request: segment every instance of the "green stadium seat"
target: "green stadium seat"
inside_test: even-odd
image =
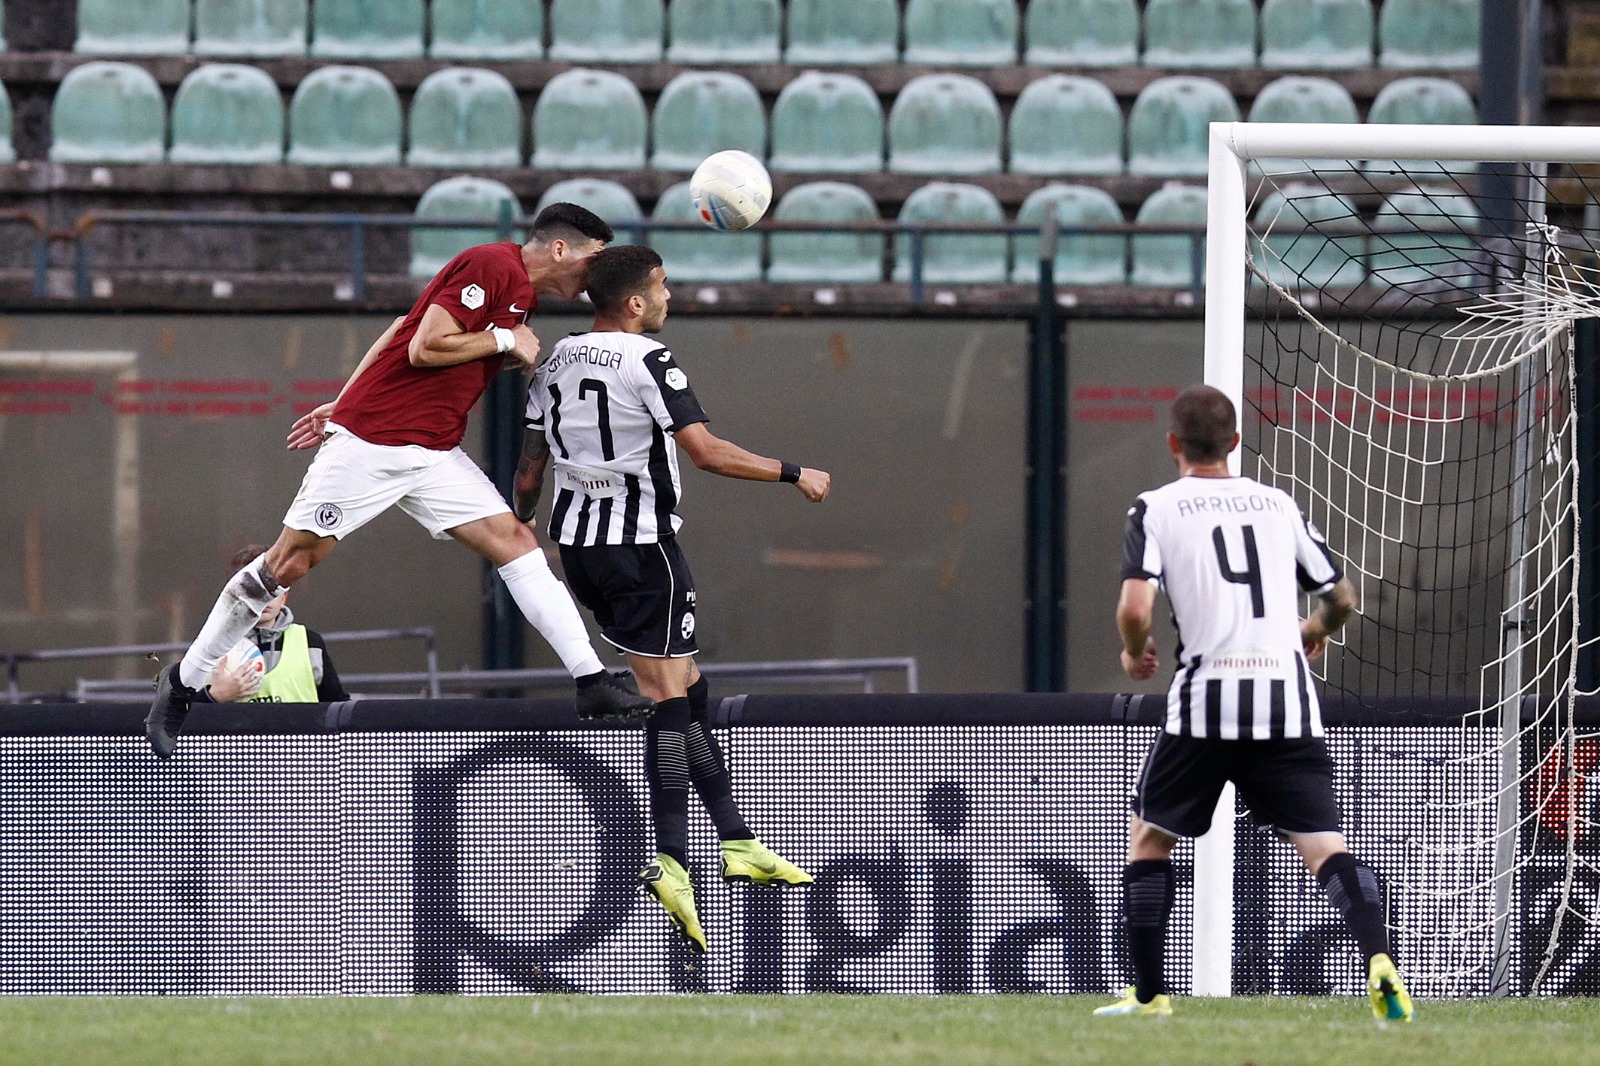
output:
[[[248,56],[257,57],[303,55],[307,52],[308,0],[195,0],[193,53],[203,56]]]
[[[688,182],[681,182],[671,186],[662,193],[650,217],[653,221],[694,222],[697,228],[693,231],[652,231],[648,242],[661,256],[669,281],[735,283],[761,280],[761,236],[758,232],[721,233],[704,226],[694,208]]]
[[[1355,103],[1348,90],[1332,79],[1306,76],[1285,76],[1268,83],[1257,96],[1249,112],[1248,121],[1282,123],[1359,123],[1359,116]]]
[[[1347,197],[1327,191],[1324,187],[1291,183],[1263,198],[1254,215],[1251,253],[1268,277],[1291,292],[1304,288],[1352,287],[1360,284],[1365,277],[1363,236],[1330,236],[1317,229],[1360,220],[1358,209]],[[1252,282],[1261,284],[1253,274]],[[1256,235],[1265,231],[1265,238]]]
[[[165,155],[166,103],[154,78],[142,68],[123,62],[95,61],[73,68],[62,81],[53,100],[51,112],[52,143],[49,152],[51,161],[71,163],[149,163],[162,161]]]
[[[277,85],[268,74],[252,66],[219,63],[200,66],[186,76],[176,93],[171,112],[172,143],[168,156],[172,162],[199,164],[277,164],[283,161],[285,126],[284,106]]]
[[[667,17],[669,42],[665,57],[669,62],[692,64],[750,63],[779,63],[781,14],[778,0],[670,0]]]
[[[619,170],[641,168],[645,165],[648,120],[643,99],[631,79],[610,71],[575,69],[561,73],[550,80],[536,102],[532,116],[533,146],[531,165],[543,169]]]
[[[1137,235],[1132,238],[1132,265],[1129,280],[1135,286],[1189,288],[1196,284],[1193,266],[1193,240],[1186,235]],[[1154,225],[1195,225],[1203,229],[1207,218],[1207,193],[1206,188],[1170,183],[1149,196],[1141,206],[1135,218],[1136,223]],[[1204,249],[1202,245],[1200,278],[1203,282]]]
[[[763,159],[766,149],[766,118],[759,93],[749,81],[735,74],[717,71],[694,71],[677,75],[662,90],[653,112],[651,166],[657,169],[691,171],[711,152],[736,148]]]
[[[808,71],[789,82],[779,94],[772,111],[770,167],[776,171],[796,173],[857,173],[881,171],[884,158],[884,114],[877,95],[864,81],[849,75]]]
[[[400,100],[392,84],[378,71],[360,67],[329,65],[316,69],[299,84],[289,105],[289,163],[316,166],[399,165],[402,122]]]
[[[1145,41],[1143,63],[1148,66],[1182,68],[1225,68],[1254,66],[1256,62],[1256,9],[1253,0],[1148,0],[1144,10]]]
[[[931,233],[924,236],[922,279],[930,283],[1005,283],[1009,272],[1009,236],[1002,234]],[[962,223],[1003,225],[1005,220],[998,200],[988,190],[969,184],[934,181],[914,191],[904,203],[898,217],[903,223]],[[908,233],[897,236],[893,281],[908,282],[912,276],[912,238]]]
[[[1284,69],[1355,69],[1373,65],[1374,14],[1371,0],[1267,0],[1260,12],[1261,38],[1260,65],[1265,68]]]
[[[1239,109],[1227,89],[1215,80],[1194,76],[1173,76],[1152,81],[1136,98],[1128,121],[1129,173],[1137,175],[1178,177],[1206,175],[1208,169],[1209,123],[1215,121],[1239,121]]]
[[[2,83],[0,85],[0,163],[10,163],[15,161],[15,153],[12,139],[13,123],[12,108],[9,96]],[[2,47],[4,41],[0,41]]]
[[[189,0],[77,0],[78,29],[74,50],[81,53],[108,55],[182,55],[188,51],[190,38],[190,19]]]
[[[1470,197],[1457,192],[1425,189],[1390,195],[1379,209],[1372,228],[1378,236],[1372,242],[1367,263],[1367,279],[1380,285],[1410,289],[1461,288],[1464,277],[1481,272],[1483,253],[1479,245],[1480,217]]]
[[[882,234],[866,232],[814,233],[773,233],[770,238],[771,261],[766,280],[777,283],[869,283],[882,281],[886,243]],[[858,186],[839,182],[825,181],[797,185],[784,194],[774,210],[775,222],[876,222],[881,219],[872,196]]]
[[[1018,54],[1018,6],[1015,0],[908,0],[904,16],[904,63],[936,66],[987,66],[1016,64]]]
[[[900,91],[891,109],[888,122],[889,170],[904,173],[929,174],[968,174],[995,173],[1001,169],[1001,115],[998,103],[987,85],[973,77],[957,74],[929,74],[914,78]]]
[[[310,55],[339,58],[392,59],[419,58],[423,56],[424,0],[316,0],[312,5],[312,28]]]
[[[618,243],[639,243],[637,238],[627,232],[630,225],[641,220],[645,217],[635,197],[627,188],[615,182],[602,179],[580,178],[561,181],[550,186],[540,198],[534,210],[535,215],[552,203],[567,202],[576,204],[594,212],[618,230]]]
[[[536,60],[544,57],[544,12],[542,4],[525,0],[431,0],[429,7],[429,56],[435,59],[466,60],[479,62],[489,60]]]
[[[1397,80],[1384,87],[1375,97],[1367,121],[1374,123],[1444,124],[1476,124],[1477,110],[1468,92],[1457,83],[1448,79],[1431,77],[1412,77]]]
[[[549,58],[561,62],[608,63],[660,62],[663,55],[665,13],[662,0],[554,0],[550,13],[551,40]]]
[[[1114,67],[1132,65],[1138,62],[1140,20],[1134,0],[1032,0],[1027,6],[1025,26],[1026,47],[1025,62],[1032,66]]]
[[[1009,122],[1010,170],[1015,173],[1038,175],[1099,175],[1120,174],[1124,168],[1124,125],[1122,113],[1113,92],[1097,79],[1075,75],[1055,74],[1033,81],[1018,95]]]
[[[486,69],[455,67],[438,70],[423,80],[413,98],[409,116],[409,132],[406,164],[414,166],[455,167],[517,167],[522,161],[521,140],[524,121],[514,88],[502,74]]]
[[[895,0],[789,0],[786,10],[786,44],[784,60],[789,65],[810,64],[851,65],[895,63],[898,58],[899,10]]]
[[[471,176],[457,176],[438,182],[425,191],[415,211],[416,217],[438,219],[469,218],[500,219],[505,209],[503,205],[509,201],[511,217],[521,216],[521,207],[514,193],[500,182]],[[413,248],[410,270],[412,277],[432,277],[457,255],[467,248],[504,239],[498,227],[481,228],[415,228],[411,230]]]
[[[1123,285],[1127,278],[1127,238],[1125,234],[1064,234],[1059,234],[1054,267],[1054,280],[1057,285]],[[1053,184],[1034,190],[1024,201],[1016,218],[1019,223],[1040,224],[1054,206],[1058,225],[1063,227],[1123,224],[1125,219],[1114,198],[1104,190],[1087,186]],[[1011,281],[1023,284],[1033,284],[1038,282],[1039,240],[1031,235],[1020,235],[1015,238],[1015,257]]]
[[[1378,19],[1379,66],[1406,69],[1475,69],[1480,63],[1480,27],[1482,0],[1384,0]]]

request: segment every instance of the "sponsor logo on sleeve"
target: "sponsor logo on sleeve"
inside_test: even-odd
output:
[[[664,376],[664,380],[667,386],[674,390],[682,390],[688,387],[687,377],[681,369],[674,367],[667,370]]]
[[[484,289],[480,285],[473,283],[464,288],[461,293],[461,301],[464,307],[470,310],[476,310],[484,304],[486,296]]]

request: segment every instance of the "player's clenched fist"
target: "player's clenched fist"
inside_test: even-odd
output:
[[[802,468],[800,477],[796,483],[797,487],[810,502],[822,502],[828,496],[831,486],[831,475],[824,471],[808,468]]]
[[[528,368],[534,368],[538,362],[541,348],[539,340],[527,325],[519,324],[511,328],[515,343],[507,354],[508,362],[512,360]]]

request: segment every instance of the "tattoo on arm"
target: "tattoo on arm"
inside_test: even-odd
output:
[[[542,493],[544,477],[550,453],[548,443],[542,430],[528,429],[525,434],[515,482],[516,511],[519,519],[524,522],[532,520],[536,514]]]

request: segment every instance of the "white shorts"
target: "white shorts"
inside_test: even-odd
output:
[[[394,505],[417,521],[436,539],[448,539],[450,529],[511,510],[487,476],[459,446],[445,452],[414,445],[386,446],[372,444],[329,422],[326,435],[282,523],[287,527],[342,539]]]

